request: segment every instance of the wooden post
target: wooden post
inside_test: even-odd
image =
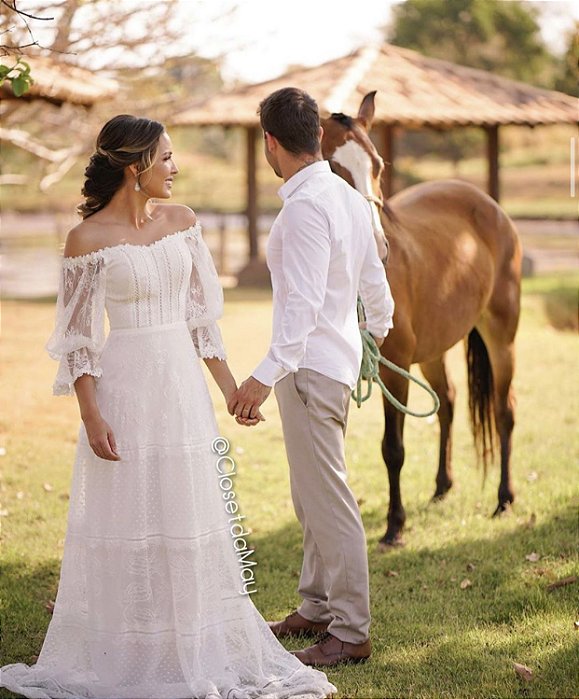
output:
[[[500,193],[499,180],[499,142],[498,123],[489,127],[485,127],[487,139],[487,152],[488,168],[487,191],[490,196],[498,202]]]
[[[258,258],[258,218],[257,195],[257,164],[256,153],[257,127],[253,126],[246,127],[247,161],[247,207],[246,211],[248,226],[249,248],[249,257],[250,261]]]
[[[394,127],[390,124],[381,124],[379,127],[378,149],[379,153],[384,160],[385,168],[382,180],[382,194],[386,200],[394,193],[393,189],[394,171]]]
[[[258,238],[258,217],[257,194],[257,169],[256,144],[258,133],[258,127],[249,125],[246,129],[247,161],[247,206],[246,210],[248,226],[249,250],[249,259],[247,263],[238,273],[237,277],[239,286],[256,286],[260,287],[271,286],[269,271],[264,260],[259,259]]]

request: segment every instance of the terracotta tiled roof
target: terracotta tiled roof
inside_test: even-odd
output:
[[[114,96],[118,89],[118,84],[110,79],[106,79],[87,70],[61,62],[51,57],[39,56],[25,56],[21,58],[31,66],[31,75],[34,81],[29,91],[19,98],[14,97],[7,80],[0,89],[0,96],[4,99],[17,99],[21,100],[42,99],[58,105],[65,103],[70,103],[85,106],[90,106],[99,101]],[[9,66],[14,64],[17,60],[12,56],[1,56],[0,60],[1,64]]]
[[[295,70],[273,80],[214,95],[207,100],[183,110],[170,121],[175,124],[258,125],[256,110],[261,99],[280,87],[293,86],[303,88],[316,99],[323,113],[342,112],[352,115],[356,114],[363,96],[373,90],[377,90],[375,122],[413,127],[432,126],[444,128],[459,125],[523,124],[527,125],[573,123],[578,119],[578,101],[573,97],[504,78],[492,73],[425,56],[415,51],[386,44],[361,48],[351,54],[312,68]]]

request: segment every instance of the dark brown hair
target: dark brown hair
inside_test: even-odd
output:
[[[153,120],[124,114],[115,116],[104,125],[97,138],[95,152],[91,157],[85,172],[85,181],[82,192],[86,200],[76,208],[78,213],[85,219],[105,207],[122,184],[124,177],[124,169],[131,164],[138,163],[138,173],[137,179],[153,165],[160,137],[165,130],[163,124]]]
[[[273,92],[260,103],[258,111],[262,128],[276,138],[285,149],[294,154],[306,153],[311,154],[316,154],[320,148],[319,130],[320,122],[318,107],[316,101],[304,91],[293,87],[286,87]]]

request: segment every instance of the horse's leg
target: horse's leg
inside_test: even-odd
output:
[[[432,500],[441,500],[452,487],[452,469],[451,462],[452,430],[455,396],[455,388],[447,373],[445,362],[445,354],[437,359],[430,362],[420,364],[421,371],[437,395],[440,401],[440,408],[438,414],[440,429],[440,445],[438,470],[436,478],[436,489]]]
[[[493,332],[493,327],[499,323],[492,320],[481,327],[481,333],[486,344],[492,368],[494,385],[493,402],[496,428],[500,443],[501,467],[501,474],[498,492],[498,504],[493,516],[498,515],[505,511],[515,498],[510,471],[510,461],[512,445],[512,434],[514,426],[515,398],[512,383],[514,371],[514,341],[505,342],[503,330],[497,328],[498,333]]]
[[[405,524],[406,516],[404,508],[402,504],[400,488],[400,474],[404,461],[404,453],[403,435],[405,415],[399,411],[384,397],[383,399],[385,422],[385,430],[382,445],[382,454],[388,470],[389,486],[389,504],[387,526],[387,530],[379,543],[379,548],[384,551],[389,547],[403,544],[401,535]],[[381,377],[390,392],[403,404],[407,405],[408,389],[408,381],[402,377],[381,367]]]
[[[477,326],[486,346],[492,370],[494,387],[493,396],[493,404],[496,430],[500,441],[501,463],[501,477],[498,492],[498,504],[493,516],[498,515],[505,511],[515,498],[511,480],[510,463],[515,407],[515,396],[512,384],[515,362],[515,352],[514,343],[520,314],[520,283],[516,264],[513,264],[509,274],[502,278],[493,293],[486,312]]]

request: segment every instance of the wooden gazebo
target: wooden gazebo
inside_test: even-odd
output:
[[[538,88],[484,71],[425,56],[414,51],[387,44],[362,48],[350,54],[315,67],[291,71],[273,80],[241,87],[230,92],[218,94],[175,115],[171,123],[178,125],[218,125],[243,127],[246,132],[247,154],[247,208],[250,261],[257,257],[257,217],[256,143],[259,129],[259,122],[256,112],[259,102],[270,93],[284,86],[295,86],[305,90],[317,100],[322,115],[338,112],[356,115],[363,95],[373,90],[377,91],[373,135],[383,159],[389,163],[383,183],[384,196],[391,196],[395,155],[395,127],[415,129],[429,128],[444,129],[471,126],[483,128],[486,134],[488,167],[487,188],[490,195],[499,200],[499,126],[504,125],[534,126],[577,122],[577,100],[565,94]]]

